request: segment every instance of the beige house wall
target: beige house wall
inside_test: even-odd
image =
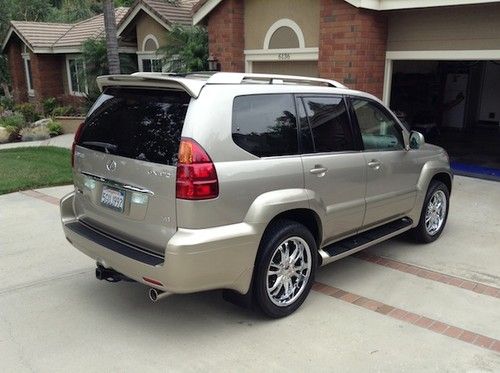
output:
[[[271,26],[277,21],[284,18],[290,19],[298,24],[304,35],[305,43],[305,47],[319,47],[319,28],[320,0],[246,0],[244,20],[245,26],[245,49],[263,49],[264,39],[267,32]]]
[[[281,61],[277,62],[271,62],[263,61],[261,62],[258,61],[254,62],[253,61],[252,70],[255,73],[282,74],[289,75],[293,75],[314,77],[318,77],[318,66],[317,61],[301,61],[285,62]]]
[[[500,50],[500,4],[485,4],[476,6],[446,7],[417,10],[389,12],[388,51],[448,50],[470,50],[493,49]]]
[[[159,47],[163,47],[166,43],[166,29],[147,14],[141,11],[137,16],[136,20],[137,44],[137,49],[140,53],[142,50],[143,42],[147,35],[151,34],[155,36],[159,44]]]

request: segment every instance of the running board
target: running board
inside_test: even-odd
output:
[[[406,217],[401,219],[394,221],[372,229],[334,243],[319,250],[319,252],[322,258],[322,265],[324,265],[343,258],[350,255],[391,238],[411,229],[413,223],[412,219]]]

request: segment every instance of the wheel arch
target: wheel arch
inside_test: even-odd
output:
[[[451,194],[452,186],[452,178],[448,173],[444,172],[439,172],[432,176],[430,183],[431,182],[435,180],[438,181],[439,181],[446,185],[450,194]]]

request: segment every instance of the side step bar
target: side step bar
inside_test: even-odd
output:
[[[394,221],[372,229],[334,243],[319,250],[319,252],[322,258],[322,265],[324,265],[343,258],[400,234],[411,229],[413,223],[412,219],[406,217],[401,219]]]

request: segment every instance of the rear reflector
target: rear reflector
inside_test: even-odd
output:
[[[215,167],[209,156],[201,146],[193,140],[188,138],[183,138],[180,143],[177,170],[176,193],[177,198],[189,200],[200,200],[216,198],[219,192],[218,180]]]
[[[161,286],[163,286],[163,284],[159,281],[145,277],[143,277],[143,280],[154,285]]]

